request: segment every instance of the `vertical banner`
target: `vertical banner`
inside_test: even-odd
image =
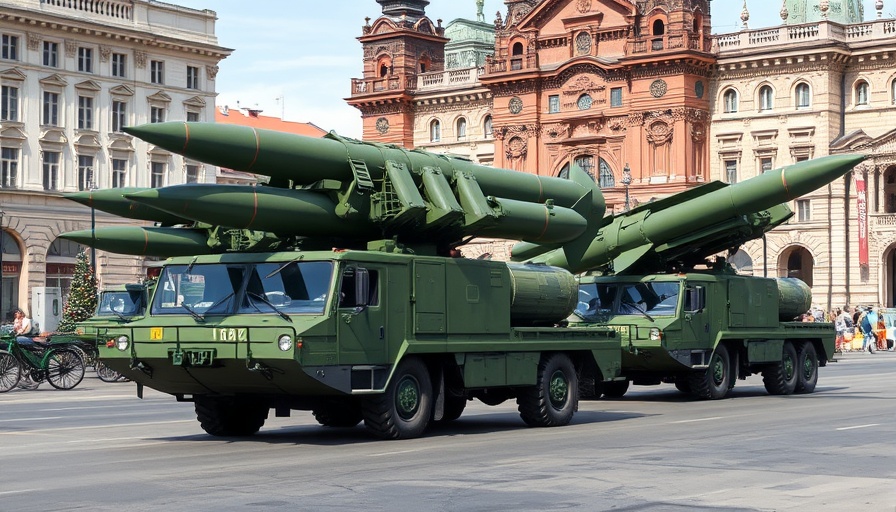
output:
[[[858,226],[859,250],[859,265],[867,268],[869,263],[868,238],[868,221],[867,198],[866,183],[862,174],[856,174],[856,187],[858,215],[857,214]]]

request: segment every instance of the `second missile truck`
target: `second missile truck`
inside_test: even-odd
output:
[[[619,293],[603,317],[561,327],[593,284],[583,280],[577,291],[571,272],[592,272],[614,279],[689,274],[717,252],[733,249],[786,221],[791,212],[779,202],[826,184],[861,161],[861,157],[830,157],[794,165],[751,187],[752,179],[736,186],[712,183],[620,215],[606,217],[603,197],[591,177],[573,167],[569,181],[478,166],[461,159],[329,136],[315,139],[248,128],[197,123],[163,123],[127,129],[132,134],[191,159],[272,176],[270,187],[183,185],[150,190],[102,191],[73,195],[72,199],[130,218],[152,220],[157,210],[160,226],[100,229],[66,234],[67,238],[115,252],[172,256],[164,268],[145,317],[105,332],[101,356],[108,364],[144,385],[193,401],[203,429],[216,435],[250,434],[259,429],[269,410],[311,409],[324,425],[353,425],[362,420],[373,433],[388,438],[420,436],[428,422],[456,419],[469,397],[493,404],[515,397],[524,420],[531,425],[567,424],[579,395],[611,394],[635,378],[622,366],[644,338],[662,351],[641,350],[638,364],[670,348],[661,336],[679,327],[684,346],[696,294],[679,278],[678,291],[660,294],[675,318],[663,325],[636,326],[630,321],[615,324],[606,318],[621,318]],[[790,331],[761,325],[740,338],[749,355],[766,354],[749,369],[788,367],[783,356]],[[457,248],[478,234],[526,241],[513,252],[525,265],[455,258]],[[732,380],[718,381],[719,365],[704,364],[721,350],[715,339],[707,347],[685,348],[702,356],[685,368],[692,388],[729,386]],[[821,324],[802,330],[825,362],[827,338],[833,339],[833,327]],[[728,287],[748,312],[760,294],[745,296],[747,288]],[[701,305],[722,319],[721,295],[712,295]],[[711,327],[690,323],[694,330]]]

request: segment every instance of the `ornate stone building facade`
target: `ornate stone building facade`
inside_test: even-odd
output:
[[[862,152],[871,158],[843,179],[791,203],[795,218],[767,235],[766,240],[748,243],[736,260],[759,275],[800,277],[811,285],[816,303],[828,308],[849,304],[896,306],[896,131],[891,120],[896,111],[896,20],[880,18],[885,2],[876,2],[877,20],[865,22],[862,2],[855,0],[788,0],[782,3],[780,26],[716,36],[719,59],[711,93],[714,103],[710,136],[712,177],[728,182],[744,180],[772,168],[785,166],[805,159],[846,152]],[[749,17],[749,9],[741,14],[746,27]]]
[[[0,84],[2,91],[0,126],[0,223],[3,231],[2,258],[2,320],[14,306],[30,310],[31,288],[55,285],[67,290],[79,246],[56,237],[63,232],[91,228],[91,210],[63,198],[64,193],[94,188],[162,186],[188,182],[215,182],[215,168],[174,155],[125,134],[121,127],[168,120],[214,121],[215,78],[219,62],[232,51],[218,46],[215,34],[215,13],[144,0],[0,0]],[[133,282],[145,275],[142,258],[99,252],[95,256],[100,286]],[[96,211],[95,225],[108,226],[127,221]]]

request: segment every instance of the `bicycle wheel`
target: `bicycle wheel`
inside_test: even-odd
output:
[[[6,351],[0,351],[0,393],[9,391],[17,386],[21,376],[21,368],[18,361],[13,355]]]
[[[54,388],[65,390],[72,389],[80,383],[84,376],[85,370],[83,361],[80,356],[75,350],[69,349],[58,349],[51,352],[47,360],[47,379]]]
[[[120,380],[122,376],[116,371],[103,364],[100,360],[96,360],[95,364],[95,368],[97,376],[101,381],[109,383],[116,382]]]

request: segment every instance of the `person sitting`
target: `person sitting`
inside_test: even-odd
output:
[[[33,334],[33,324],[31,319],[27,317],[21,308],[16,308],[14,311],[13,334],[16,335],[16,341],[21,345],[34,345]]]

